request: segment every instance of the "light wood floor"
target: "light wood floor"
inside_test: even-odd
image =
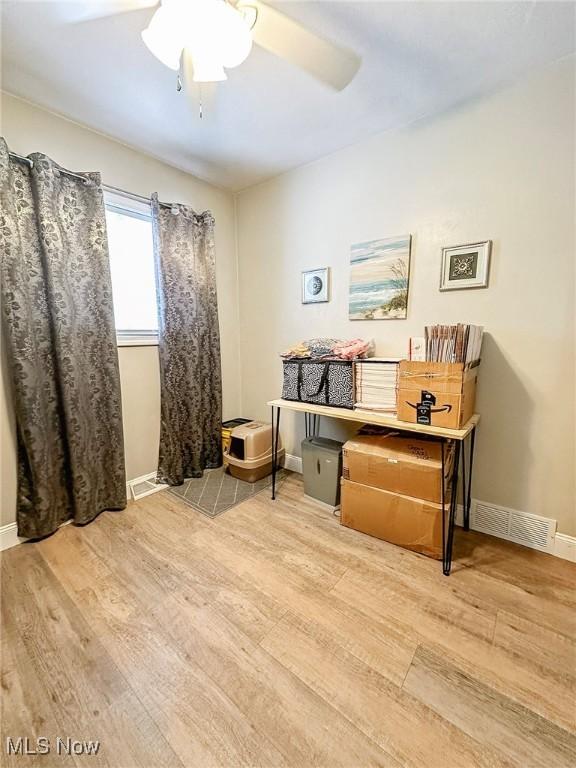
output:
[[[19,546],[2,554],[2,765],[185,766],[192,768],[263,766],[349,768],[384,766],[566,768],[576,765],[575,706],[576,654],[575,565],[478,534],[457,531],[455,568],[450,578],[442,577],[440,564],[339,526],[336,519],[303,499],[300,478],[289,476],[274,503],[265,492],[211,521],[167,493],[154,494],[119,513],[106,513],[84,529],[69,525],[42,543]],[[102,741],[97,757],[6,757],[6,736],[65,738]]]

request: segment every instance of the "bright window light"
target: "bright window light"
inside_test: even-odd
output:
[[[155,343],[157,339],[157,304],[151,219],[149,206],[134,203],[128,198],[106,195],[106,216],[116,329],[119,343]]]

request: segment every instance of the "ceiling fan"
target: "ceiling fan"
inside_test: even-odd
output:
[[[225,69],[237,66],[248,57],[253,43],[289,62],[323,83],[338,91],[346,87],[354,77],[360,67],[360,58],[352,51],[317,35],[295,20],[260,0],[156,0],[98,0],[91,2],[66,4],[66,21],[81,22],[149,8],[156,9],[146,29],[142,30],[142,39],[151,52],[165,65],[183,74],[185,82],[207,83],[226,80]]]

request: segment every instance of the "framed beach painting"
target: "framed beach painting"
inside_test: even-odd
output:
[[[410,263],[411,235],[404,235],[360,243],[352,246],[349,301],[349,319],[354,320],[404,319],[407,315]]]

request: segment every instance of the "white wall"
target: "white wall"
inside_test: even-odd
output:
[[[14,98],[4,95],[1,133],[15,152],[43,151],[71,170],[101,170],[104,182],[148,196],[155,189],[162,199],[180,201],[215,213],[225,416],[270,417],[265,402],[281,393],[280,351],[293,341],[317,335],[375,337],[378,354],[405,354],[408,336],[421,334],[424,323],[470,321],[488,327],[477,399],[482,421],[479,433],[474,493],[477,498],[558,519],[560,532],[576,535],[574,480],[574,211],[574,58],[551,66],[546,72],[487,99],[393,133],[383,134],[243,192],[236,198],[240,265],[240,329],[238,320],[233,201],[231,195],[105,137]],[[399,232],[413,235],[412,264],[408,320],[353,322],[346,320],[350,244]],[[158,362],[155,348],[120,349],[128,477],[154,472],[156,466],[159,410]],[[490,287],[486,290],[439,293],[440,247],[489,238],[494,242]],[[14,424],[5,389],[6,371],[3,364],[0,391],[2,463],[1,524],[14,519],[15,479]],[[323,265],[332,266],[333,288],[330,304],[302,306],[300,302],[300,270]],[[298,454],[303,425],[284,413],[282,432],[289,452]],[[324,433],[337,433],[324,423]]]
[[[100,171],[103,182],[147,197],[156,190],[161,200],[189,204],[198,211],[211,209],[217,222],[215,231],[225,419],[239,415],[239,343],[234,204],[232,195],[102,135],[6,94],[2,94],[1,132],[12,151],[24,155],[37,151],[47,154],[59,164],[71,170]],[[157,464],[159,429],[159,379],[157,347],[121,347],[119,351],[125,436],[127,477],[131,479],[155,471]],[[16,478],[16,461],[14,423],[6,368],[3,361],[0,391],[0,431],[2,454],[2,480],[0,525],[8,523],[15,519]]]
[[[405,355],[409,336],[422,334],[424,324],[462,321],[483,324],[486,330],[477,404],[482,420],[478,436],[474,497],[559,520],[559,531],[576,535],[574,479],[574,327],[575,203],[574,180],[575,139],[574,58],[555,64],[541,74],[489,98],[396,132],[383,134],[240,193],[237,204],[240,287],[243,416],[270,417],[265,402],[281,394],[281,364],[277,354],[292,342],[314,336],[375,337],[378,355]],[[346,317],[350,246],[354,243],[404,233],[413,234],[408,320],[350,322]],[[488,290],[438,292],[441,247],[492,238],[493,258]],[[329,304],[301,305],[301,270],[326,265],[332,267],[332,298]],[[298,454],[303,421],[285,412],[282,432],[288,452]]]

